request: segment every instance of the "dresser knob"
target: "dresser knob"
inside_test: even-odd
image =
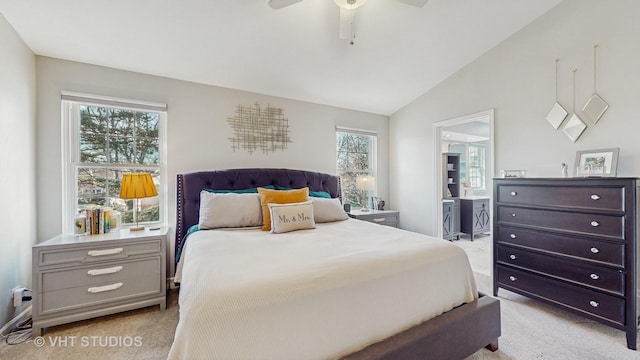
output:
[[[512,213],[512,217],[516,217],[516,213]]]
[[[593,300],[588,303],[593,307],[594,307],[594,308],[599,306],[599,303]]]
[[[510,281],[514,282],[518,279],[516,277],[512,276],[509,277]]]
[[[591,279],[596,280],[600,279],[599,278],[599,275],[598,275],[594,273],[593,273],[591,274],[590,275]]]
[[[599,200],[601,197],[599,195],[593,194],[589,197],[593,200]]]
[[[593,221],[590,223],[592,227],[597,227],[601,224],[600,223],[596,221]]]
[[[597,248],[595,247],[593,247],[589,250],[593,253],[596,254],[600,252],[601,251]]]
[[[510,236],[511,239],[516,239],[517,237],[517,235],[513,233],[511,233]]]
[[[511,258],[509,259],[515,260],[516,259],[516,255],[513,255],[513,254],[509,256]]]
[[[517,192],[513,191],[509,193],[511,194],[509,195],[513,196],[517,196]]]

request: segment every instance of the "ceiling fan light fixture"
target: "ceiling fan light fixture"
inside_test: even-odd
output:
[[[335,3],[341,8],[350,10],[358,8],[366,3],[366,0],[335,0]]]

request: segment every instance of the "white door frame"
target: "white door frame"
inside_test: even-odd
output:
[[[443,176],[442,157],[442,128],[448,126],[476,121],[480,118],[488,118],[489,125],[490,163],[488,171],[485,175],[492,178],[495,174],[494,131],[494,109],[491,109],[483,111],[445,120],[433,123],[433,141],[435,148],[433,162],[434,166],[435,186],[435,199],[437,199],[433,205],[434,214],[436,214],[436,237],[442,238],[443,234],[442,224],[443,220],[442,207]],[[494,213],[491,210],[490,214],[491,220],[492,225]],[[489,196],[492,197],[491,192]]]

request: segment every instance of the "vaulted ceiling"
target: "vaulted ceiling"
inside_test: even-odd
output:
[[[387,115],[392,114],[558,4],[562,0],[431,0],[421,9],[392,0],[369,0],[356,12],[355,45],[338,38],[339,10],[333,0],[305,0],[279,10],[270,9],[266,0],[0,0],[0,11],[35,54],[77,61],[178,79]]]

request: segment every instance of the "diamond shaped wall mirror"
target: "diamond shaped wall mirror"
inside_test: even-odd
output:
[[[609,106],[597,93],[594,93],[588,100],[582,109],[583,115],[594,124],[597,123],[604,113],[605,113]]]
[[[560,59],[556,58],[555,61],[555,103],[546,118],[549,123],[553,126],[553,128],[557,130],[565,119],[568,113],[560,104],[558,100],[558,64]]]
[[[594,87],[593,94],[588,100],[582,109],[583,114],[586,119],[591,121],[593,124],[597,123],[604,113],[605,113],[609,106],[607,102],[596,92],[597,68],[597,52],[598,44],[594,44],[593,48],[594,50],[594,57],[593,61],[594,67],[593,73],[594,77],[593,81],[594,83]]]
[[[583,133],[587,126],[576,114],[573,114],[565,125],[563,130],[572,142],[576,142],[581,135]]]
[[[556,102],[553,106],[551,110],[548,114],[546,118],[549,123],[553,126],[553,128],[557,130],[565,119],[567,117],[568,113],[560,104]]]

